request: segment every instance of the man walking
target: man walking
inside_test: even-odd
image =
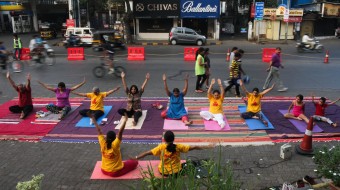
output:
[[[279,88],[278,91],[281,92],[287,91],[288,89],[286,86],[285,88],[281,79],[280,80],[279,71],[279,67],[284,68],[282,64],[281,63],[281,48],[279,47],[277,47],[275,53],[276,54],[273,54],[270,64],[270,67],[267,69],[267,73],[269,70],[269,72],[263,87],[263,90],[267,89],[269,85],[273,78],[274,78],[276,82],[274,83],[278,84]]]
[[[21,52],[22,44],[21,40],[16,33],[15,35],[14,33],[13,38],[13,46],[14,50],[13,55],[14,53],[13,57],[14,59],[19,60],[20,60]],[[16,56],[16,54],[18,51],[18,56]]]

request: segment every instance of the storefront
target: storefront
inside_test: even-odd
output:
[[[144,40],[142,39],[149,40],[151,39],[156,40],[164,40],[168,39],[169,32],[173,26],[176,26],[179,21],[180,11],[180,4],[179,0],[162,0],[161,2],[157,0],[135,0],[133,6],[135,21],[135,29],[136,27],[135,34],[138,40]]]
[[[133,6],[135,22],[135,35],[138,40],[151,40],[149,39],[158,40],[167,40],[170,31],[172,27],[181,26],[193,29],[211,39],[219,39],[219,24],[218,19],[220,15],[220,0],[214,0],[204,1],[196,0],[162,0],[161,3],[157,0],[135,0]]]
[[[335,33],[335,29],[339,26],[340,22],[340,6],[339,4],[323,3],[322,6],[322,11],[321,15],[322,18],[316,20],[315,25],[315,30],[314,32],[315,36],[333,36]]]

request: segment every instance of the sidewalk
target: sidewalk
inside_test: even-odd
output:
[[[2,154],[0,161],[1,170],[0,171],[1,178],[0,183],[1,189],[6,190],[10,190],[15,189],[17,182],[30,180],[32,175],[45,174],[42,184],[42,189],[48,189],[97,190],[116,189],[122,190],[129,189],[127,185],[131,185],[137,189],[141,189],[141,180],[91,180],[90,178],[96,162],[101,159],[99,145],[94,143],[38,143],[11,141],[0,141],[0,151],[6,154]],[[256,190],[264,189],[269,187],[280,186],[285,182],[293,183],[307,175],[313,177],[317,176],[314,172],[315,167],[312,158],[296,154],[293,147],[293,154],[292,158],[286,161],[282,160],[279,156],[281,143],[276,145],[236,147],[227,146],[221,148],[221,164],[231,163],[234,173],[235,180],[242,183],[241,189]],[[123,160],[140,153],[151,149],[157,145],[139,144],[126,144],[122,143],[121,149]],[[192,151],[183,155],[182,160],[189,156],[194,156],[200,158],[212,158],[215,160],[219,160],[219,148],[217,147],[211,150]],[[314,147],[318,147],[326,144],[331,147],[339,142],[328,142],[326,143],[314,143]],[[158,157],[150,156],[142,160],[150,160],[159,159]],[[291,145],[300,146],[299,142]]]

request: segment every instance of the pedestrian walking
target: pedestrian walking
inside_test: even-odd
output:
[[[235,53],[238,52],[238,47],[233,47],[230,54],[230,60],[228,64],[228,67],[229,69],[233,61]]]
[[[206,64],[204,60],[204,50],[206,50],[202,47],[200,47],[196,52],[196,56],[195,73],[196,77],[197,75],[196,87],[195,92],[200,93],[205,92],[202,89],[202,85],[203,85],[206,79],[205,70],[205,66]]]
[[[20,60],[21,55],[22,43],[21,39],[19,38],[17,34],[13,34],[13,49],[14,47],[13,54],[13,58],[17,60]],[[18,56],[16,55],[18,52]]]
[[[18,93],[19,98],[18,105],[10,106],[9,109],[12,113],[21,113],[20,118],[20,119],[24,119],[33,109],[33,105],[32,100],[30,83],[31,79],[31,75],[29,74],[26,75],[27,80],[26,84],[21,84],[23,83],[18,84],[18,85],[14,83],[15,82],[11,79],[10,74],[8,71],[6,76],[8,80],[13,87]]]
[[[274,83],[278,84],[278,90],[279,92],[283,92],[288,90],[288,88],[284,86],[282,81],[280,78],[279,68],[284,68],[284,67],[281,63],[281,48],[279,47],[277,47],[275,52],[272,56],[272,60],[271,58],[269,69],[268,67],[267,72],[269,72],[263,87],[263,90],[267,89],[272,80],[274,79],[275,81]]]
[[[241,58],[241,54],[238,52],[236,52],[234,56],[234,59],[232,64],[230,68],[230,74],[229,72],[230,81],[228,83],[229,85],[224,89],[224,93],[225,93],[230,90],[233,86],[235,86],[236,94],[237,97],[240,97],[240,94],[238,80],[240,80],[240,69],[238,60]]]
[[[210,71],[210,63],[209,52],[209,48],[206,48],[204,52],[204,60],[206,65],[205,66],[206,83],[206,89],[210,88],[209,87],[209,78],[211,74]]]

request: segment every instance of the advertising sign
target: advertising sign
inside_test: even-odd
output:
[[[68,19],[67,18],[66,23],[67,28],[70,27],[75,27],[75,20],[73,19]]]
[[[220,1],[218,0],[208,0],[203,1],[201,0],[181,0],[180,6],[180,10],[181,18],[219,18],[220,14]]]
[[[264,2],[256,2],[255,5],[255,19],[257,20],[261,20],[263,19],[264,11]]]
[[[336,4],[333,4],[323,3],[322,14],[323,18],[324,16],[329,17],[338,17],[339,19],[340,15],[340,5]]]
[[[289,18],[289,9],[286,8],[284,12],[284,22],[288,22]]]
[[[134,17],[137,18],[178,18],[180,14],[180,9],[179,0],[161,0],[163,1],[155,0],[134,0],[133,5],[134,9]]]

